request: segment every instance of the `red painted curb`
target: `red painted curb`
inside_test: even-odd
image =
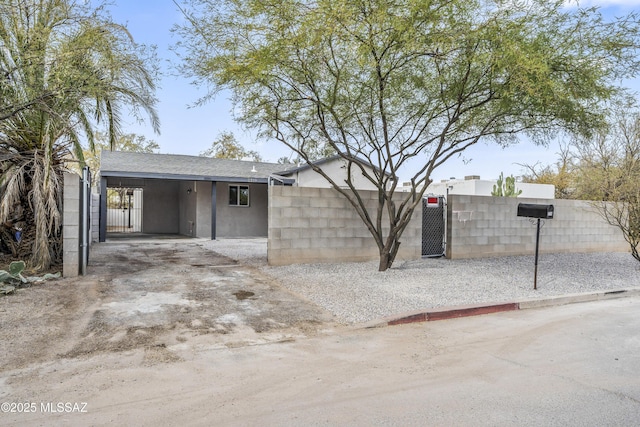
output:
[[[392,320],[387,322],[387,325],[390,326],[402,324],[422,322],[428,321],[428,313],[424,312],[426,313],[421,313],[413,315],[407,316]]]
[[[506,303],[504,304],[500,304],[485,306],[476,306],[456,308],[448,308],[413,314],[386,322],[389,326],[412,323],[441,320],[456,318],[473,316],[501,312],[519,310],[519,303]]]

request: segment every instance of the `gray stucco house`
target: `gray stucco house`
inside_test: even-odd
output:
[[[242,161],[194,156],[103,151],[101,155],[100,186],[100,241],[106,240],[107,224],[107,207],[106,202],[107,188],[142,189],[142,232],[157,234],[178,234],[196,237],[254,237],[267,235],[268,183],[271,178],[280,184],[291,185],[295,181],[277,175],[283,168],[282,164]]]
[[[102,151],[101,155],[100,186],[100,224],[99,241],[105,241],[107,233],[107,188],[136,189],[136,195],[141,194],[141,232],[152,234],[175,234],[207,238],[266,237],[268,233],[268,185],[293,185],[309,187],[329,187],[328,183],[307,165],[297,166],[271,163],[210,158],[197,156],[145,153]],[[318,161],[324,171],[339,181],[346,170],[343,159],[337,156]],[[368,182],[360,175],[354,181],[358,187],[366,189]]]

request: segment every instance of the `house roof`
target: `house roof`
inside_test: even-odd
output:
[[[298,172],[312,168],[309,164],[305,163],[305,164],[285,170],[280,170],[275,174],[282,176],[290,176]],[[340,155],[335,153],[335,155],[328,157],[312,162],[314,164],[318,166],[334,161],[339,160],[344,158]],[[358,157],[354,157],[353,161],[370,168],[379,171],[380,169],[367,161]],[[390,172],[385,172],[386,176],[391,176]]]
[[[267,182],[270,176],[282,171],[283,165],[281,164],[212,158],[197,156],[166,154],[108,151],[104,150],[101,154],[101,166],[100,173],[102,177],[119,177],[214,181],[259,182]]]

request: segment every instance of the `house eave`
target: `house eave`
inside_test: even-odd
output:
[[[160,173],[138,172],[105,171],[100,171],[100,175],[105,178],[113,177],[118,178],[156,179],[171,180],[194,181],[226,182],[257,183],[262,183],[267,184],[269,181],[269,177],[243,177],[217,176],[213,175],[209,176],[185,174],[170,174]]]

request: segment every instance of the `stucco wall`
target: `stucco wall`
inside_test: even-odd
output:
[[[292,178],[296,179],[296,186],[305,187],[331,188],[330,183],[322,176],[310,168],[306,168],[296,173]],[[342,159],[334,159],[321,165],[321,169],[335,181],[340,186],[348,187],[344,182],[347,176],[346,161]],[[376,188],[370,181],[363,176],[361,171],[356,165],[352,165],[352,181],[356,189],[375,190]],[[373,175],[372,169],[368,167],[369,173]]]
[[[180,233],[179,191],[181,182],[175,181],[146,179],[143,191],[143,223],[143,233],[176,234]]]
[[[197,201],[196,212],[196,237],[211,238],[211,212],[212,208],[211,197],[212,183],[201,181],[196,183],[196,197]]]
[[[269,215],[268,260],[270,265],[282,265],[298,263],[367,261],[379,259],[377,246],[358,214],[345,198],[333,189],[278,186],[271,186],[269,190]],[[421,255],[421,205],[414,213],[411,221],[402,237],[402,243],[397,259],[418,259]],[[368,201],[371,211],[375,212],[377,192],[369,191],[360,191],[361,196]]]
[[[196,212],[197,194],[194,190],[194,181],[181,181],[179,185],[179,189],[178,193],[179,197],[179,234],[192,237],[196,237]]]
[[[498,182],[495,180],[483,180],[473,179],[469,180],[455,179],[442,182],[434,182],[427,188],[426,193],[429,194],[446,195],[448,190],[448,194],[453,195],[466,195],[491,196],[494,185]],[[543,184],[523,183],[519,182],[515,184],[517,190],[522,190],[522,194],[517,198],[544,198],[553,199],[555,196],[555,185]]]
[[[217,195],[216,210],[216,237],[263,237],[267,236],[268,206],[268,199],[267,184],[230,183],[218,182],[216,191]],[[249,206],[229,206],[229,185],[249,185]]]
[[[618,251],[623,252],[629,250],[619,229],[606,223],[588,202],[584,201],[497,197],[454,195],[449,194],[447,217],[447,258],[470,258],[496,256],[533,254],[535,249],[536,225],[526,218],[517,217],[517,204],[522,203],[553,204],[555,209],[554,218],[545,221],[541,231],[540,244],[540,253]]]

